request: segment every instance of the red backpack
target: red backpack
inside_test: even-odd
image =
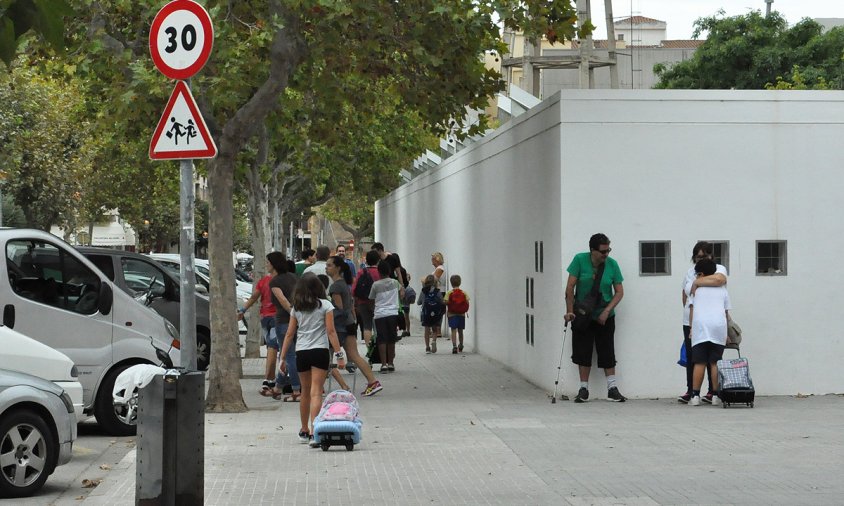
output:
[[[469,302],[464,292],[458,288],[455,288],[448,297],[448,302],[447,306],[450,313],[461,314],[465,314],[469,309]]]

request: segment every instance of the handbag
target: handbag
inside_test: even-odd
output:
[[[592,315],[599,306],[599,302],[603,300],[599,290],[600,284],[604,271],[605,263],[602,263],[596,272],[592,288],[588,294],[581,301],[575,301],[573,309],[574,309],[575,318],[572,322],[572,329],[580,331],[587,329],[592,319]]]
[[[681,367],[685,367],[688,365],[687,352],[686,348],[685,343],[681,343],[680,353],[680,357],[676,364],[680,365]]]
[[[728,313],[727,322],[727,337],[726,348],[738,349],[741,343],[742,339],[742,330],[739,325],[735,322]]]

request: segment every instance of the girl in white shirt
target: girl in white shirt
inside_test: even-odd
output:
[[[289,324],[281,351],[285,354],[290,347],[294,345],[293,340],[295,335],[296,366],[298,370],[301,386],[300,418],[301,426],[299,433],[300,442],[313,444],[312,428],[314,419],[318,414],[321,407],[323,388],[331,361],[329,346],[333,351],[339,368],[345,367],[345,355],[341,346],[334,326],[333,305],[326,297],[325,287],[316,275],[307,272],[298,282],[294,291]],[[281,360],[281,371],[286,373],[286,362]]]
[[[385,260],[381,260],[378,265],[378,271],[381,278],[373,283],[369,298],[374,301],[374,325],[376,330],[378,351],[382,362],[380,372],[393,372],[395,368],[393,362],[395,354],[395,344],[398,339],[397,327],[400,299],[404,297],[404,288],[396,279],[389,277],[391,270],[390,264]]]

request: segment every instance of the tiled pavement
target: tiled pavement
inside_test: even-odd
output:
[[[297,443],[298,406],[258,396],[259,379],[242,379],[244,398],[251,411],[243,414],[208,414],[206,419],[205,502],[210,505],[247,504],[425,504],[464,505],[498,504],[646,505],[663,504],[844,504],[844,482],[840,478],[844,462],[844,397],[836,395],[804,398],[758,397],[755,409],[681,406],[675,399],[634,400],[621,404],[604,401],[605,393],[592,392],[599,399],[583,404],[559,401],[551,405],[548,394],[492,361],[474,354],[451,355],[449,346],[440,346],[440,354],[424,355],[421,337],[405,338],[398,346],[395,373],[380,375],[385,389],[373,398],[360,398],[364,422],[362,443],[351,453],[336,446],[326,453]],[[127,505],[134,503],[134,455],[131,451],[84,503]],[[245,376],[259,376],[263,366],[260,359],[244,359]],[[417,321],[413,336],[421,336]],[[358,391],[366,383],[359,376]],[[573,398],[573,387],[565,390]]]

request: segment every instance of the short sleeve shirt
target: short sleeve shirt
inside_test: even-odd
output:
[[[374,319],[397,315],[399,311],[399,282],[392,278],[383,278],[373,283],[370,293],[370,299],[375,300],[374,315]]]
[[[291,273],[283,273],[272,278],[269,283],[269,288],[280,288],[285,297],[291,302],[293,294],[298,277]],[[290,315],[282,306],[276,297],[273,294],[271,298],[276,309],[275,316],[277,325],[289,323]]]
[[[689,326],[689,317],[690,299],[688,298],[690,295],[691,284],[696,276],[695,269],[693,265],[687,272],[683,281],[682,287],[687,297],[686,303],[684,307],[683,318],[683,326]],[[716,274],[720,273],[727,277],[728,275],[726,267],[720,264],[716,264]]]
[[[402,267],[400,258],[397,253],[390,253],[385,259],[391,267],[390,271],[391,273],[390,277],[396,277],[395,270]]]
[[[694,296],[689,298],[690,304],[694,306],[694,310],[692,319],[691,340],[693,346],[707,341],[725,346],[727,337],[727,328],[726,311],[731,309],[729,296],[725,286],[720,287],[698,287]]]
[[[293,313],[297,321],[297,329],[296,351],[308,350],[309,349],[329,348],[329,343],[327,331],[325,324],[325,317],[326,313],[333,311],[334,307],[329,300],[319,299],[319,306],[312,311],[302,312],[293,307]]]
[[[587,252],[576,254],[566,271],[577,279],[577,283],[575,289],[575,299],[579,301],[583,300],[592,289],[596,270],[593,266],[591,260],[591,254]],[[620,269],[616,261],[609,256],[605,261],[605,267],[599,287],[599,293],[601,294],[604,306],[609,303],[614,294],[614,285],[623,283],[623,277]],[[614,309],[609,316],[615,315]]]
[[[326,275],[326,263],[328,262],[318,260],[313,264],[304,269],[304,273],[313,273],[317,275]]]
[[[328,291],[329,297],[333,302],[333,294],[340,295],[343,309],[334,308],[334,318],[335,328],[344,331],[345,327],[351,323],[350,312],[352,305],[352,297],[347,283],[342,279],[338,279],[331,284]]]
[[[274,317],[276,314],[276,309],[273,303],[273,298],[269,284],[272,278],[273,277],[268,275],[261,278],[257,283],[256,288],[260,294],[261,302],[259,315],[263,318],[266,317]]]

